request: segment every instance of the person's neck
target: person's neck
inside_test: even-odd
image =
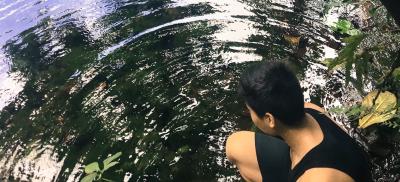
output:
[[[291,158],[294,159],[300,159],[304,157],[304,155],[317,145],[322,141],[321,135],[321,133],[323,137],[322,131],[318,129],[319,127],[318,123],[309,115],[307,113],[304,118],[301,126],[294,128],[288,127],[282,131],[280,135],[283,139],[289,146],[291,151],[290,150]]]

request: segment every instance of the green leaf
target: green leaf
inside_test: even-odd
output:
[[[358,34],[360,35],[356,35],[345,38],[346,39],[342,40],[348,44],[340,51],[335,64],[337,65],[340,64],[345,64],[345,68],[346,84],[350,81],[350,75],[352,68],[352,66],[355,61],[356,56],[355,53],[356,52],[359,45],[365,37],[365,35],[363,34]]]
[[[87,165],[86,165],[84,170],[86,174],[89,174],[95,172],[99,172],[100,170],[98,162],[94,162],[92,163],[91,163]]]
[[[122,152],[119,152],[109,157],[103,161],[103,165],[106,166],[108,165],[113,161],[118,158],[122,155]]]
[[[84,177],[80,182],[93,182],[95,179],[97,175],[96,173],[91,173],[93,174],[89,174]]]
[[[354,57],[351,57],[349,56],[345,63],[345,81],[346,87],[351,79],[351,72],[349,72],[353,69],[352,68]]]
[[[120,162],[111,162],[106,165],[104,165],[104,169],[102,170],[103,172],[114,166],[118,164]]]
[[[345,33],[352,36],[353,35],[357,35],[361,34],[361,31],[356,29],[351,29],[345,32]]]
[[[335,22],[336,26],[336,30],[342,33],[345,33],[346,32],[352,28],[352,23],[350,21],[342,19],[340,19],[336,24]]]
[[[398,68],[397,68],[393,71],[392,75],[396,80],[400,80],[400,67]]]
[[[376,6],[378,7],[374,7],[369,10],[369,14],[372,16],[375,16],[377,14],[377,10],[383,6]]]
[[[366,65],[366,61],[363,60],[365,59],[360,58],[356,61],[355,62],[355,68],[356,78],[354,83],[353,84],[358,90],[362,91],[364,87],[363,76],[365,74],[366,70],[365,71]]]
[[[345,113],[348,109],[348,108],[341,106],[343,107],[334,107],[329,109],[329,112],[332,113],[340,114]]]
[[[359,116],[363,110],[363,108],[361,106],[357,105],[352,107],[346,112],[346,114],[347,116],[352,117]]]
[[[189,145],[185,145],[181,147],[180,147],[177,152],[178,154],[182,154],[187,152],[191,150],[190,149]]]
[[[358,47],[358,44],[367,36],[364,34],[359,34],[357,35],[356,35],[344,38],[343,40],[344,42],[352,45],[357,45]]]
[[[325,60],[325,64],[327,65],[328,69],[328,70],[332,70],[339,66],[339,65],[344,64],[342,63],[346,60],[335,58],[336,59],[328,58],[326,59]]]
[[[382,92],[377,96],[378,92],[376,91],[372,91],[374,92],[371,92],[364,98],[362,103],[362,107],[366,108],[366,113],[365,111],[361,113],[361,117],[359,121],[359,127],[364,128],[365,128],[373,124],[380,123],[387,121],[395,117],[396,113],[396,109],[397,101],[396,96],[392,93],[387,91],[383,92]],[[374,101],[375,99],[375,104],[373,103]]]
[[[361,34],[361,31],[357,29],[355,29],[353,25],[350,21],[343,19],[341,19],[337,22],[336,22],[334,27],[332,27],[333,30],[342,34],[347,34],[352,36],[355,35]]]

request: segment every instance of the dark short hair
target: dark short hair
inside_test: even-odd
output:
[[[305,114],[304,109],[304,97],[298,80],[292,71],[284,62],[276,61],[268,61],[251,66],[241,77],[239,85],[239,93],[245,100],[246,104],[254,110],[259,117],[263,117],[267,111],[287,126],[298,126],[304,117]]]

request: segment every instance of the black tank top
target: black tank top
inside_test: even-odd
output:
[[[306,170],[313,168],[331,168],[339,170],[345,173],[351,177],[357,182],[368,182],[372,181],[370,170],[370,163],[366,154],[351,137],[338,126],[328,117],[322,113],[312,109],[306,108],[306,112],[310,114],[319,124],[324,136],[323,141],[318,145],[310,150],[290,172],[289,179],[290,182],[295,182]]]

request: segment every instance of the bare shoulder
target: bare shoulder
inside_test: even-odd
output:
[[[304,108],[310,108],[318,111],[322,113],[327,116],[327,117],[331,119],[331,121],[332,121],[339,126],[341,126],[335,121],[330,117],[328,112],[324,109],[315,104],[307,102],[304,103]]]
[[[235,161],[240,160],[241,155],[243,155],[243,151],[246,150],[250,150],[248,149],[254,148],[255,144],[254,137],[255,139],[255,134],[254,132],[246,131],[241,131],[233,133],[229,136],[226,142],[226,153],[227,157],[231,162],[235,163]]]
[[[324,109],[315,104],[307,102],[304,103],[304,108],[310,108],[318,111],[322,113],[327,113]]]
[[[301,182],[354,182],[354,181],[350,176],[343,172],[339,170],[331,168],[313,168],[308,170],[296,181]]]
[[[247,181],[253,181],[258,182],[262,181],[262,178],[257,160],[255,142],[255,133],[248,131],[240,131],[232,134],[228,137],[226,144],[226,155],[229,161],[230,161],[237,166],[242,177]]]

